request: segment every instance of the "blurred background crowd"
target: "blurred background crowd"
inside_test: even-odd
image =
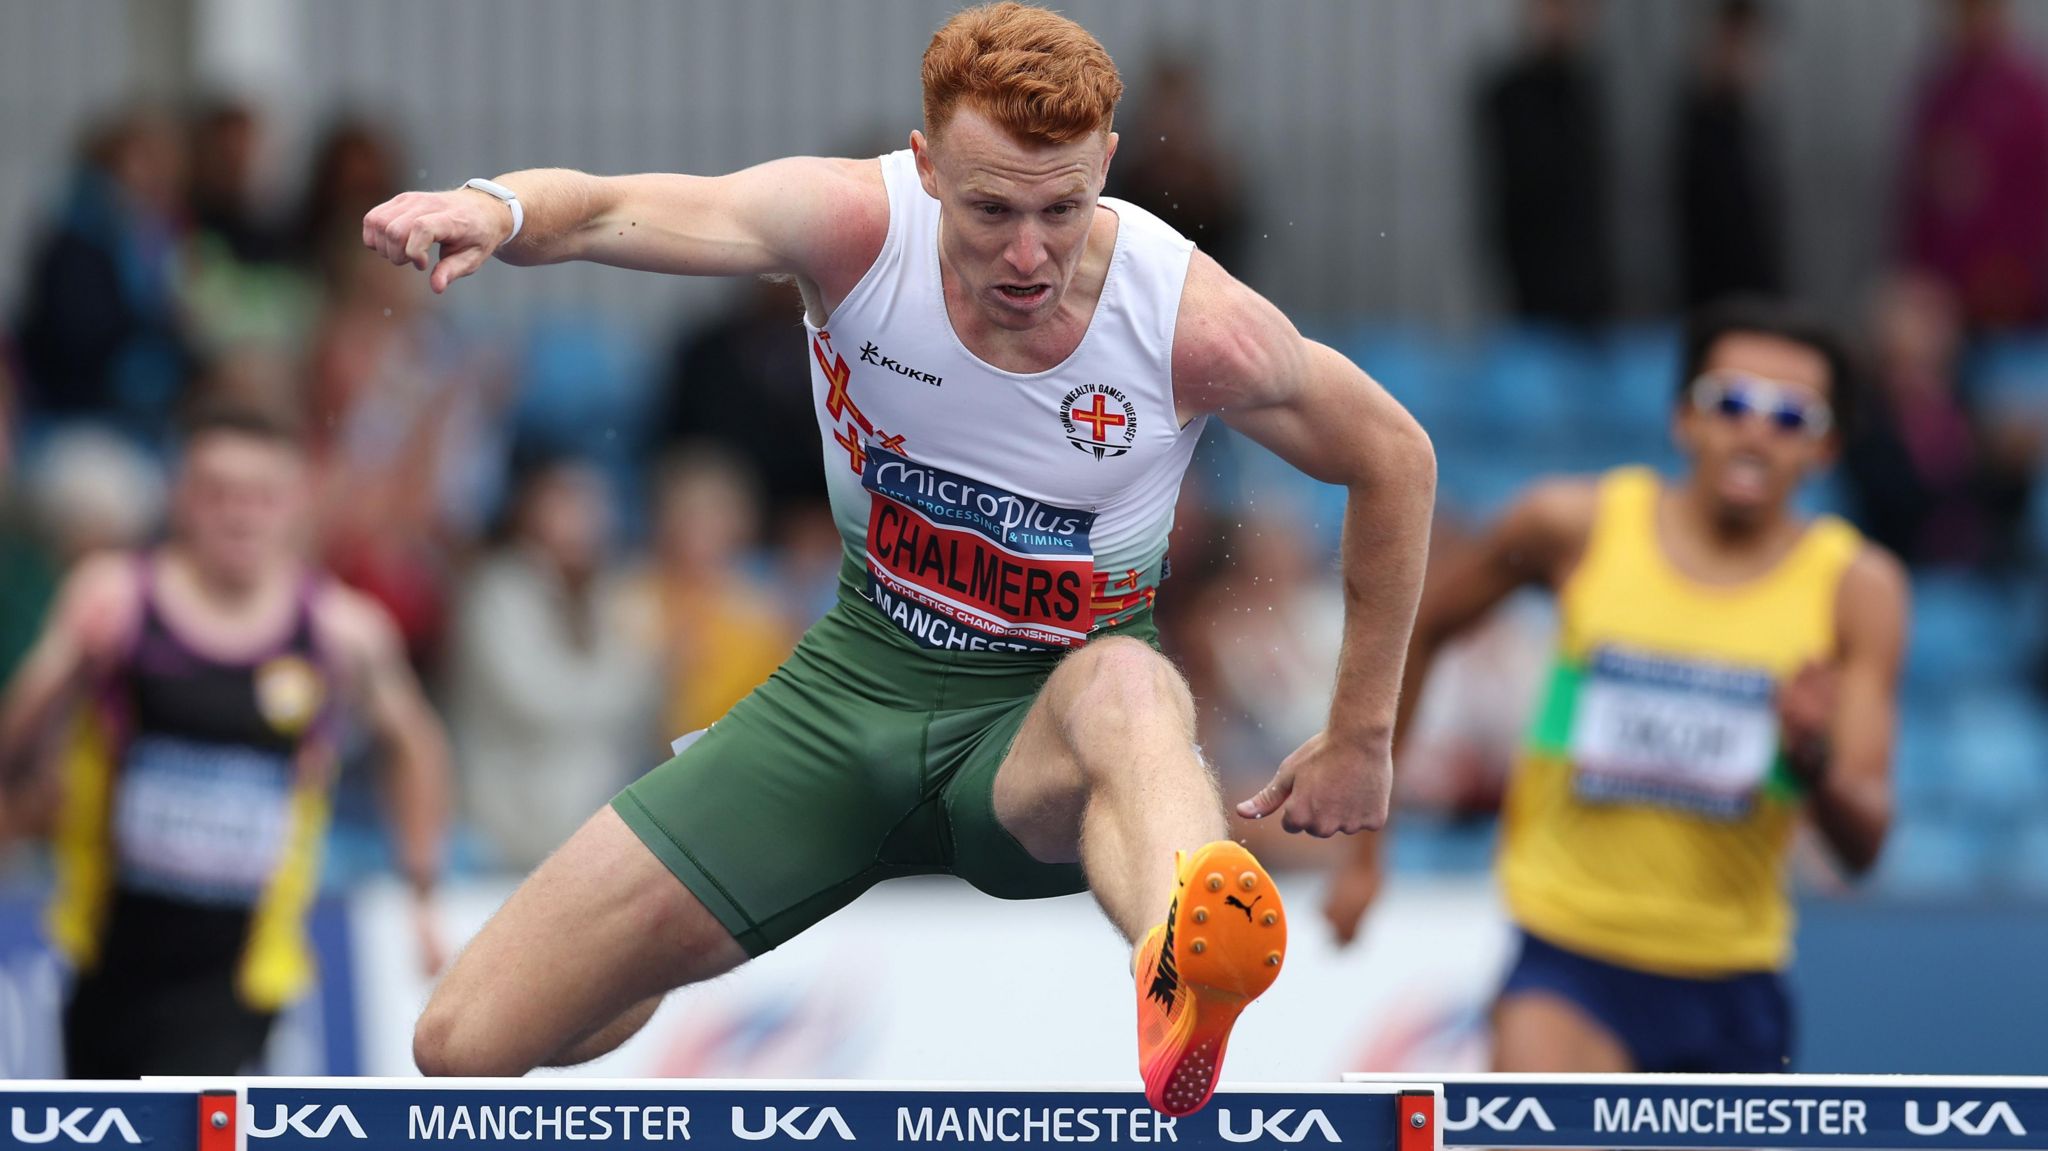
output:
[[[451,730],[462,788],[456,871],[524,871],[683,732],[704,726],[767,674],[830,601],[839,544],[825,509],[798,300],[786,284],[666,282],[607,269],[489,270],[443,297],[361,249],[363,212],[395,193],[538,164],[715,172],[799,150],[869,154],[900,146],[916,115],[916,57],[947,4],[810,7],[798,1],[583,5],[215,0],[0,1],[0,676],[22,655],[66,566],[97,548],[142,546],[159,531],[175,415],[198,397],[227,395],[303,416],[319,493],[307,543],[333,572],[387,606]],[[1856,340],[1871,412],[1812,506],[1841,512],[1912,565],[1916,615],[1897,766],[1900,818],[1874,885],[1897,895],[2048,896],[2048,493],[2039,492],[2048,419],[2048,7],[1983,0],[1718,0],[1667,4],[1405,0],[1268,7],[1078,1],[1065,7],[1111,49],[1130,83],[1110,190],[1156,211],[1411,404],[1440,451],[1442,550],[1534,476],[1675,459],[1666,433],[1683,311],[1731,293],[1780,295],[1817,305]],[[1182,495],[1160,626],[1201,701],[1203,741],[1232,793],[1249,793],[1322,719],[1337,644],[1334,548],[1342,492],[1314,486],[1215,426]],[[1446,661],[1402,775],[1397,870],[1483,870],[1489,821],[1548,652],[1547,606],[1534,600],[1500,616]],[[345,774],[327,881],[342,888],[389,865],[364,755]],[[1280,863],[1322,867],[1317,844],[1271,847]],[[32,888],[43,864],[16,848],[10,875]]]

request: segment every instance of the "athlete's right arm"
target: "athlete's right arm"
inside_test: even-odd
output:
[[[1536,484],[1474,541],[1447,550],[1428,569],[1409,647],[1395,719],[1395,752],[1397,761],[1437,652],[1520,588],[1531,586],[1558,587],[1578,560],[1589,538],[1596,508],[1596,486],[1588,480],[1562,479]],[[1384,835],[1354,836],[1351,851],[1334,874],[1323,911],[1340,944],[1350,944],[1380,887]]]
[[[38,638],[0,696],[0,779],[9,789],[21,784],[47,761],[40,755],[54,726],[80,700],[96,674],[107,671],[129,643],[139,618],[134,562],[126,556],[106,555],[86,559],[65,580]]]
[[[720,177],[650,174],[603,177],[558,168],[512,172],[495,179],[516,192],[525,217],[516,239],[509,205],[475,189],[404,193],[370,211],[363,221],[364,244],[393,262],[431,270],[430,283],[438,293],[494,256],[517,266],[582,260],[647,271],[696,276],[795,274],[816,284],[833,300],[850,291],[878,252],[887,229],[887,197],[877,161],[798,157],[776,160]]]

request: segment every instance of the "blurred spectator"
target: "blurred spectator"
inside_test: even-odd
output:
[[[186,210],[193,228],[187,296],[195,343],[207,354],[257,344],[276,350],[296,352],[302,347],[316,307],[313,281],[289,263],[292,248],[279,220],[263,211],[257,186],[258,162],[263,146],[262,122],[252,105],[225,99],[202,107],[189,126],[191,158]]]
[[[459,594],[450,674],[451,721],[462,771],[467,810],[506,867],[524,872],[536,865],[633,776],[656,759],[661,746],[650,734],[656,667],[650,637],[658,633],[647,604],[609,554],[609,492],[600,472],[579,461],[556,459],[527,465],[515,489],[505,541],[480,562]]]
[[[397,147],[380,127],[367,120],[344,116],[332,122],[316,146],[294,230],[293,245],[301,261],[324,268],[337,256],[360,250],[362,217],[372,208],[402,191],[401,165]]]
[[[1684,307],[1693,309],[1730,295],[1779,295],[1784,291],[1783,208],[1769,112],[1762,104],[1766,44],[1764,15],[1757,0],[1722,0],[1715,7],[1699,70],[1681,100],[1674,181],[1677,200]]]
[[[796,628],[760,578],[749,572],[745,562],[760,533],[760,498],[739,464],[714,448],[687,448],[663,467],[654,492],[653,554],[649,577],[654,600],[661,614],[664,657],[669,661],[663,716],[665,734],[675,736],[706,728],[772,673],[794,648]]]
[[[32,643],[56,586],[58,565],[28,523],[16,488],[14,470],[16,438],[15,392],[4,354],[4,346],[0,346],[0,682],[9,677]]]
[[[2048,319],[2048,173],[2048,83],[2039,64],[2012,43],[2005,4],[1999,0],[1952,0],[1948,45],[1924,75],[1912,106],[1903,180],[1905,260],[1945,281],[1959,298],[1962,318],[1973,329],[2038,324]]]
[[[68,566],[94,551],[139,547],[155,534],[162,519],[166,497],[162,472],[156,461],[128,439],[94,424],[77,424],[48,435],[34,453],[27,477],[28,499],[38,534],[61,564]]]
[[[477,536],[501,485],[502,394],[460,344],[421,306],[425,280],[362,249],[359,232],[350,247],[329,257],[330,297],[315,337],[310,402],[315,432],[312,450],[323,493],[319,510],[328,561],[337,575],[378,599],[397,617],[417,665],[430,666],[443,629],[449,572],[459,545]]]
[[[1159,215],[1226,268],[1243,276],[1247,216],[1242,183],[1233,155],[1218,144],[1211,117],[1205,71],[1196,61],[1167,57],[1155,63],[1141,89],[1142,98],[1121,129],[1121,146],[1110,173],[1108,192]]]
[[[276,262],[289,254],[275,221],[264,216],[257,204],[255,189],[257,166],[263,142],[261,121],[253,106],[236,100],[221,100],[205,106],[194,116],[190,128],[190,179],[188,189],[188,209],[194,230],[220,241],[236,261],[252,264]]]
[[[1892,279],[1880,292],[1872,314],[1876,392],[1868,425],[1852,438],[1845,462],[1861,525],[1869,535],[1913,565],[1979,566],[2015,559],[2016,535],[2022,523],[2039,433],[2017,420],[1993,426],[1980,418],[1956,384],[1963,323],[1956,299],[1943,283],[1926,275],[1904,274]]]
[[[1233,803],[1259,789],[1289,753],[1327,724],[1342,630],[1332,624],[1343,617],[1342,591],[1333,559],[1314,545],[1305,525],[1290,509],[1262,501],[1256,521],[1249,519],[1229,535],[1229,562],[1206,589],[1199,612],[1208,619],[1193,641],[1208,648],[1197,661],[1213,679],[1220,707],[1204,737],[1225,794]],[[1304,837],[1285,834],[1273,820],[1245,821],[1233,815],[1234,832],[1252,844],[1261,857],[1289,866],[1320,855],[1321,847]]]
[[[737,286],[729,309],[684,334],[672,354],[663,386],[665,408],[660,417],[660,445],[667,450],[692,440],[713,440],[736,452],[760,477],[770,522],[779,522],[793,507],[822,501],[825,495],[803,324],[803,302],[793,282],[762,279]]]
[[[164,441],[169,416],[190,372],[190,356],[178,309],[180,221],[185,155],[175,128],[151,112],[134,109],[115,116],[88,132],[70,183],[53,218],[45,224],[31,252],[18,331],[28,410],[31,417],[97,417],[152,447]]]
[[[1507,277],[1512,312],[1526,319],[1589,325],[1607,319],[1612,311],[1613,254],[1609,208],[1605,98],[1588,52],[1585,0],[1529,0],[1525,9],[1527,42],[1522,51],[1484,82],[1478,111],[1482,208],[1487,242]]]

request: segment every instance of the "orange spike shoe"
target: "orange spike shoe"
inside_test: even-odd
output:
[[[1165,922],[1151,931],[1140,945],[1135,966],[1140,1066],[1148,1102],[1158,1111],[1173,1116],[1189,1115],[1204,1106],[1212,1096],[1232,1027],[1243,1008],[1274,983],[1285,955],[1286,916],[1273,880],[1244,846],[1228,840],[1207,844],[1190,855],[1177,852],[1176,893]]]

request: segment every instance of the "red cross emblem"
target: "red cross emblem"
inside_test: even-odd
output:
[[[1106,428],[1124,426],[1128,420],[1123,414],[1109,411],[1105,395],[1099,392],[1094,394],[1092,408],[1088,409],[1074,408],[1071,413],[1072,420],[1086,423],[1090,426],[1094,442],[1106,442]]]

